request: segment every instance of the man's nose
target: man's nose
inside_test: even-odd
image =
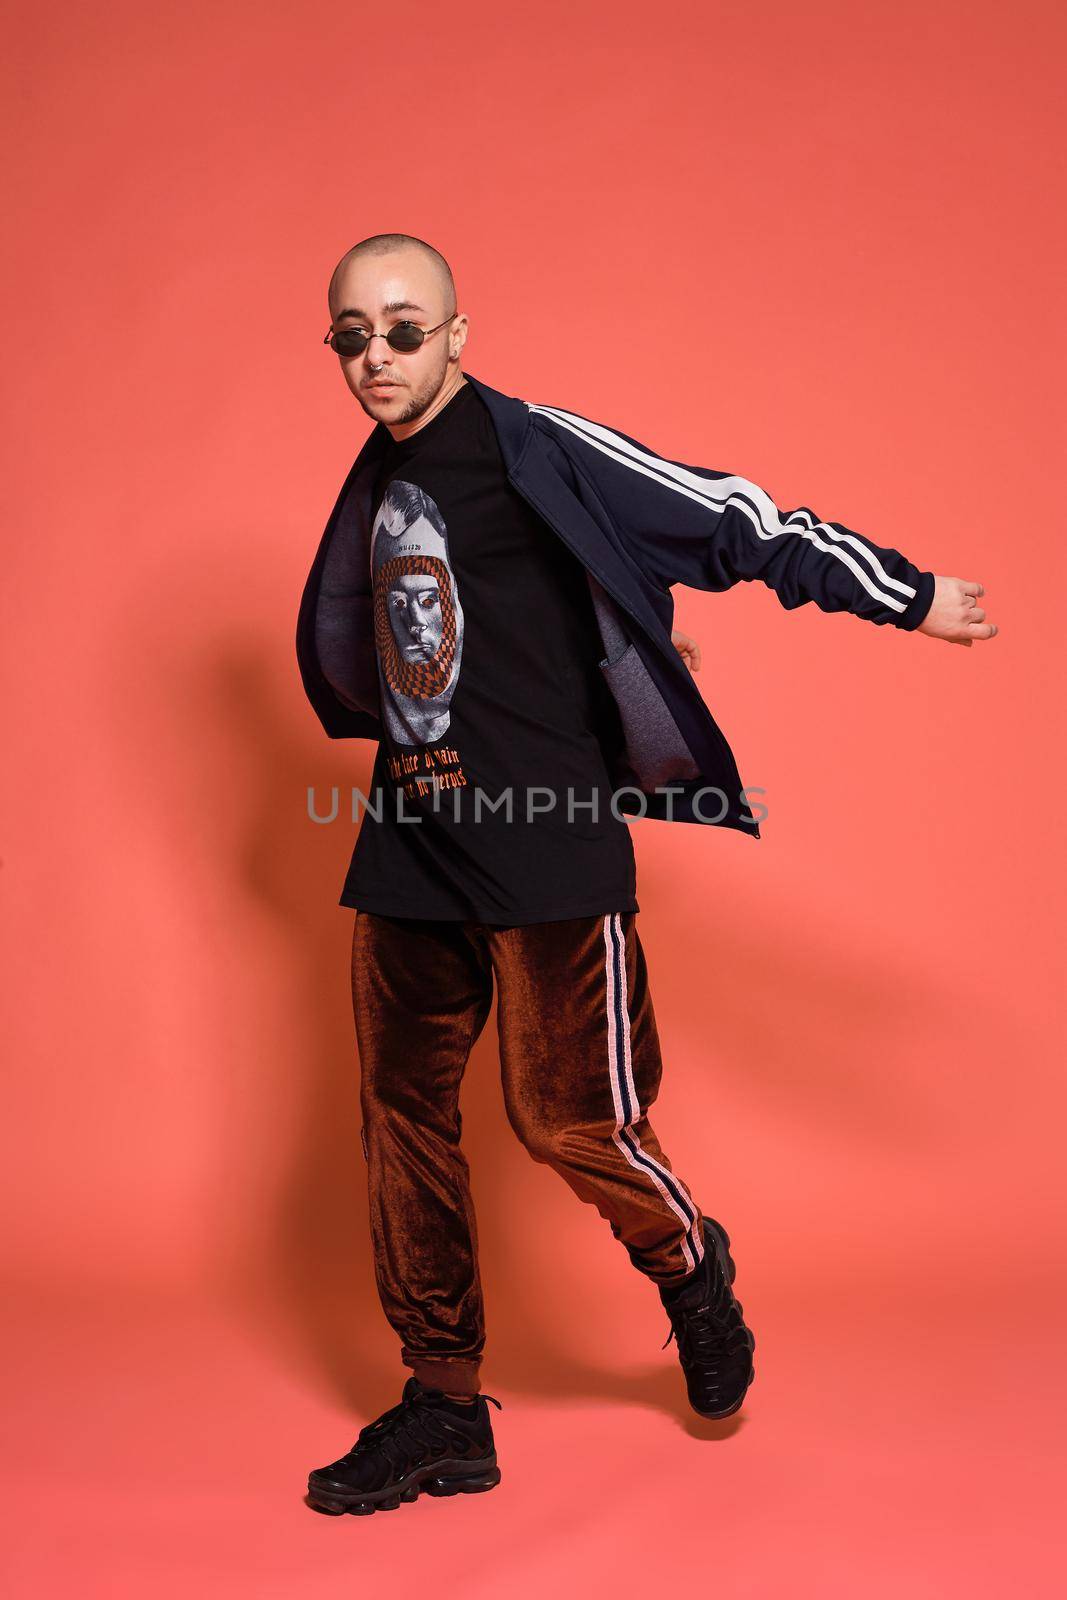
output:
[[[381,366],[388,358],[391,348],[385,335],[380,333],[373,333],[370,338],[364,353],[367,361],[374,366]],[[380,338],[383,342],[383,350],[375,353],[375,341]]]

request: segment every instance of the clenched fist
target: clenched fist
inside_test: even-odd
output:
[[[979,582],[935,575],[935,589],[930,609],[916,631],[968,647],[975,641],[993,638],[998,632],[997,626],[986,621],[986,611],[977,604],[978,598],[984,594],[984,586]]]

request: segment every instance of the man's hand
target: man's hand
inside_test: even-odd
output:
[[[998,627],[986,621],[986,611],[977,605],[978,598],[984,594],[984,586],[979,582],[935,575],[935,589],[930,609],[916,631],[970,648],[974,641],[992,638],[998,633]]]
[[[695,640],[678,630],[673,630],[671,636],[672,642],[691,672],[698,671],[701,663],[701,654],[699,645]]]

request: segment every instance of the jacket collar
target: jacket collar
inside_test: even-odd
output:
[[[514,470],[528,443],[532,430],[532,418],[528,407],[523,400],[507,395],[476,379],[469,373],[464,373],[490,411],[496,430],[505,466],[509,474]]]

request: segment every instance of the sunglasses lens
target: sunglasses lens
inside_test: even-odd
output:
[[[424,335],[421,329],[412,325],[400,324],[391,330],[388,336],[388,342],[394,350],[411,352],[419,348],[423,341]]]
[[[360,330],[346,329],[336,331],[332,336],[330,342],[332,348],[341,357],[354,357],[363,353],[370,341],[366,333]],[[412,352],[421,347],[425,336],[421,328],[408,324],[400,324],[389,331],[387,343],[397,352]]]
[[[365,334],[357,330],[341,330],[335,332],[331,340],[332,347],[339,356],[350,357],[361,354],[369,342]]]

